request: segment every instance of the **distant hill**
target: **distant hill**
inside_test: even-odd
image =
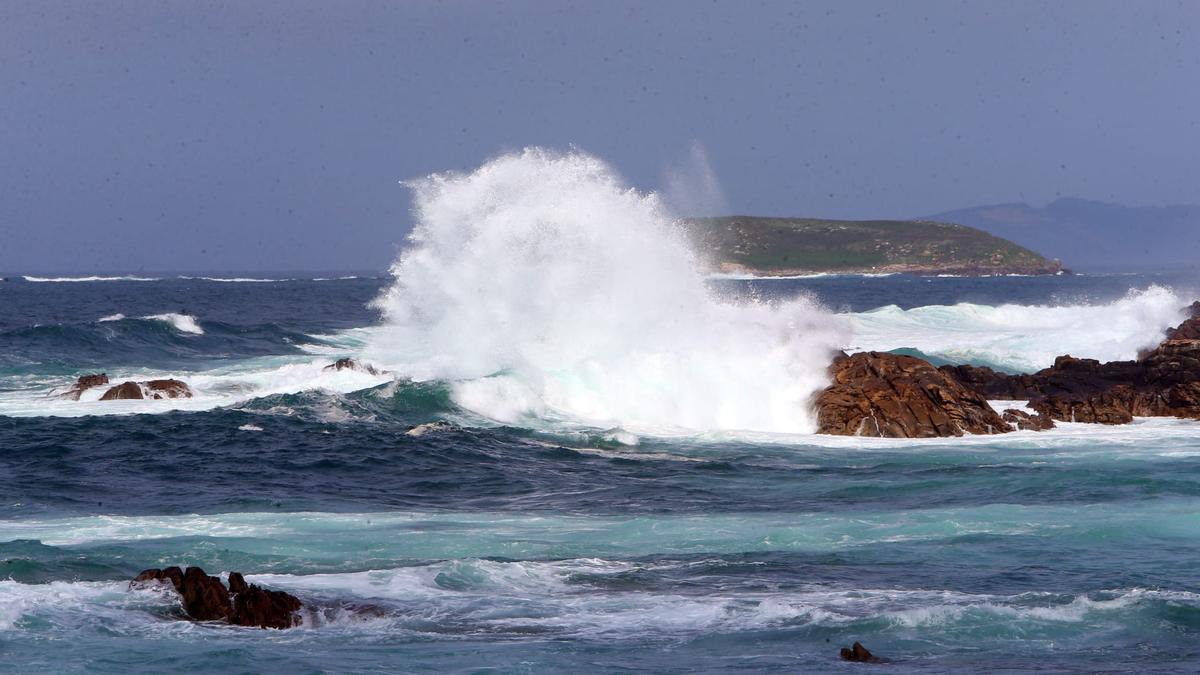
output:
[[[1188,205],[1157,207],[1132,207],[1073,198],[1060,198],[1041,208],[1022,203],[1000,204],[955,210],[928,216],[929,220],[964,223],[1012,241],[1047,256],[1061,258],[1067,266],[1076,269],[1147,269],[1164,265],[1197,265],[1200,260],[1200,205]]]
[[[684,222],[700,250],[707,254],[714,269],[722,272],[779,275],[831,272],[858,273],[910,272],[924,274],[1051,274],[1062,270],[1059,263],[1001,238],[967,226],[926,221],[850,221],[792,218],[732,216],[728,217],[691,219]]]

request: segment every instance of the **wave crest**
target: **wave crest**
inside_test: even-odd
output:
[[[807,432],[814,428],[806,401],[825,381],[825,370],[840,335],[841,324],[806,298],[780,303],[724,304],[709,291],[689,249],[655,194],[643,194],[625,186],[604,162],[583,153],[558,154],[537,148],[495,159],[469,174],[442,173],[409,183],[415,194],[417,221],[408,249],[391,268],[396,283],[375,301],[387,322],[367,347],[367,358],[413,378],[457,380],[456,402],[480,414],[509,423],[549,415],[602,425]]]

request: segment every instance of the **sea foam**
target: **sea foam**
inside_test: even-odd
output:
[[[386,323],[365,349],[367,358],[411,378],[455,380],[455,402],[477,413],[512,424],[544,415],[609,426],[811,432],[815,426],[807,402],[825,382],[829,359],[841,340],[842,323],[805,298],[774,304],[726,304],[712,294],[681,234],[655,194],[643,194],[626,186],[604,162],[580,152],[558,154],[538,148],[496,158],[470,174],[445,173],[408,183],[415,193],[417,223],[408,248],[391,268],[396,283],[375,301]]]
[[[1057,306],[1007,304],[996,306],[969,304],[923,306],[905,310],[893,305],[848,316],[854,328],[849,351],[912,348],[930,356],[958,363],[973,363],[1020,371],[1034,371],[1052,365],[1056,356],[1064,354],[1107,361],[1135,359],[1139,350],[1161,342],[1165,329],[1184,320],[1184,306],[1192,301],[1175,290],[1160,286],[1130,290],[1124,297],[1108,303],[1068,303]]]

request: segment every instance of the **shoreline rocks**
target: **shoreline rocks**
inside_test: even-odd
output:
[[[82,393],[89,389],[109,384],[109,379],[105,373],[89,374],[79,376],[75,384],[70,387],[67,391],[59,395],[60,397],[78,401]]]
[[[192,398],[193,394],[190,388],[185,382],[174,379],[161,379],[140,382],[134,381],[127,381],[110,388],[100,397],[100,401],[119,400]]]
[[[833,383],[815,397],[819,433],[895,437],[959,436],[965,433],[1006,433],[1014,428],[1039,431],[1053,428],[1056,421],[1118,425],[1130,423],[1136,417],[1173,417],[1200,420],[1200,301],[1186,309],[1192,317],[1165,333],[1166,337],[1157,347],[1142,352],[1137,360],[1102,363],[1093,359],[1059,356],[1051,367],[1034,373],[1013,375],[978,366],[948,365],[937,368],[916,357],[874,352],[839,356],[830,367]],[[987,400],[1026,400],[1035,414],[1013,409],[1004,411],[1003,418],[995,413]]]
[[[1010,432],[1011,428],[979,393],[916,357],[877,352],[863,352],[837,358],[831,366],[832,384],[817,395],[815,403],[819,433],[838,435],[904,438],[960,436],[965,433],[992,434]]]
[[[130,588],[155,584],[169,584],[180,595],[182,607],[189,618],[198,621],[224,621],[233,625],[264,628],[285,629],[301,624],[299,612],[303,606],[300,600],[286,592],[268,590],[256,585],[247,583],[241,573],[230,572],[228,589],[218,577],[209,575],[200,567],[188,567],[184,570],[174,566],[163,569],[153,568],[142,571],[130,583]]]

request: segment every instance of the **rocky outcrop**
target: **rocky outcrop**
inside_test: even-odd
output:
[[[180,380],[170,379],[162,379],[140,382],[128,381],[107,390],[101,397],[100,401],[134,399],[162,399],[191,398],[193,394],[189,386]]]
[[[349,370],[367,373],[373,375],[379,375],[383,373],[370,364],[362,364],[350,358],[341,358],[334,363],[324,367],[323,371],[336,371]]]
[[[819,432],[827,434],[910,438],[921,437],[960,436],[965,433],[988,434],[1009,432],[1011,428],[991,407],[983,396],[917,357],[877,352],[865,352],[837,358],[831,367],[832,384],[817,395],[815,402]]]
[[[987,367],[968,365],[943,365],[939,369],[960,383],[980,393],[990,400],[1027,400],[1038,393],[1036,387],[1038,382],[1029,374],[1015,375],[999,372]]]
[[[89,374],[80,376],[72,387],[60,395],[60,397],[78,401],[83,392],[89,389],[105,385],[109,383],[109,379],[105,373]]]
[[[876,657],[859,642],[855,641],[851,647],[843,647],[840,651],[840,657],[842,660],[856,662],[876,662],[880,660]]]
[[[1054,421],[1048,416],[1040,414],[1031,414],[1027,412],[1015,409],[1006,409],[1002,415],[1003,419],[1013,425],[1019,430],[1026,430],[1041,431],[1050,429],[1055,427]]]
[[[1165,341],[1182,340],[1200,340],[1200,301],[1196,301],[1184,310],[1188,313],[1189,318],[1179,326],[1167,331]]]
[[[1167,332],[1168,338],[1155,348],[1141,352],[1137,360],[1102,363],[1093,359],[1076,358],[1066,355],[1058,357],[1050,368],[1026,375],[1010,375],[975,366],[943,366],[940,370],[960,383],[991,399],[1024,399],[1029,401],[1028,407],[1045,417],[1058,421],[1109,424],[1126,424],[1136,417],[1161,416],[1200,419],[1200,303],[1195,303],[1187,310],[1194,316]]]
[[[189,618],[199,621],[224,621],[234,625],[282,629],[300,625],[298,612],[302,607],[300,600],[285,592],[268,590],[246,582],[239,572],[230,573],[228,589],[218,577],[208,575],[200,567],[189,567],[183,572],[178,566],[162,569],[148,569],[140,573],[130,584],[130,588],[155,583],[170,584],[180,596],[183,609]]]

